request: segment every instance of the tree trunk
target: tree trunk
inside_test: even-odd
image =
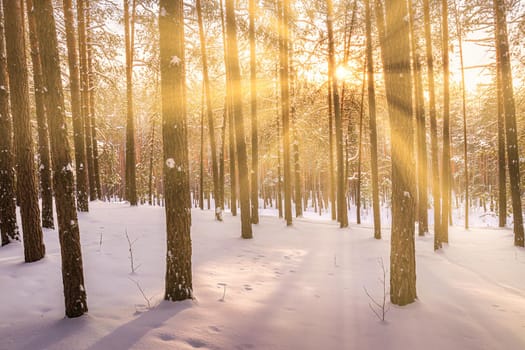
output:
[[[33,77],[35,96],[35,105],[37,121],[39,161],[40,161],[39,171],[42,206],[42,226],[45,228],[54,228],[53,210],[53,197],[52,180],[50,156],[48,127],[46,117],[44,94],[40,57],[36,33],[32,0],[26,0],[27,7],[31,55],[33,67]]]
[[[424,96],[422,78],[422,73],[420,57],[418,50],[415,23],[415,16],[412,4],[413,0],[409,0],[409,14],[411,38],[411,51],[413,63],[413,73],[415,92],[416,133],[417,153],[417,183],[418,189],[417,212],[418,230],[419,236],[424,236],[428,231],[428,176],[427,171],[428,167],[425,123]]]
[[[77,205],[79,211],[88,212],[88,196],[86,159],[83,128],[80,102],[80,78],[78,54],[78,47],[76,39],[72,4],[71,0],[63,0],[65,26],[68,51],[68,57],[69,73],[71,96],[71,108],[72,114],[75,151]],[[28,4],[33,0],[28,0]]]
[[[127,199],[133,207],[137,205],[136,180],[136,169],[135,134],[133,104],[133,84],[132,80],[134,43],[132,40],[134,29],[134,20],[135,2],[133,2],[132,15],[130,20],[129,7],[129,0],[124,0],[124,20],[126,55],[126,96],[127,106],[126,129],[126,191]]]
[[[521,197],[520,181],[519,156],[517,135],[516,114],[513,87],[513,82],[510,58],[510,54],[507,31],[505,2],[501,0],[494,0],[494,8],[496,24],[496,44],[498,47],[498,55],[501,66],[501,74],[502,90],[504,102],[505,122],[507,145],[508,166],[511,190],[513,215],[514,245],[522,247],[525,245]]]
[[[466,92],[465,81],[464,66],[462,37],[463,35],[459,15],[458,8],[455,1],[455,10],[456,28],[458,32],[458,39],[460,60],[461,78],[462,100],[463,126],[463,148],[465,175],[465,203],[464,201],[465,209],[465,229],[469,229],[469,176],[468,157],[467,126],[466,122],[467,118],[466,103]]]
[[[94,175],[94,170],[93,149],[92,138],[91,117],[89,113],[89,81],[88,74],[87,51],[87,41],[86,20],[85,16],[86,10],[86,0],[77,0],[78,37],[79,48],[79,52],[81,96],[81,111],[83,123],[86,149],[86,157],[88,172],[89,192],[90,200],[96,200],[96,183]]]
[[[35,2],[34,7],[44,81],[48,94],[47,98],[48,104],[47,112],[50,131],[50,139],[53,161],[55,198],[57,213],[61,251],[62,269],[66,317],[78,317],[88,311],[84,281],[79,228],[75,203],[74,190],[75,186],[67,132],[63,93],[56,28],[53,12],[52,0],[40,0]]]
[[[358,148],[358,167],[356,189],[356,220],[357,224],[361,224],[361,189],[362,167],[362,153],[363,131],[363,126],[364,104],[364,98],[366,79],[366,69],[367,64],[365,58],[364,66],[362,83],[360,103],[359,127]]]
[[[13,155],[13,140],[12,133],[13,129],[9,104],[8,81],[7,64],[5,52],[4,33],[4,20],[3,11],[0,1],[0,218],[1,246],[5,245],[15,240],[20,240],[17,223],[16,212],[16,197],[14,185],[14,175],[13,166],[14,162]]]
[[[183,0],[160,0],[159,32],[160,54],[163,146],[164,160],[164,183],[167,241],[166,273],[165,284],[165,299],[170,301],[185,300],[193,297],[191,258],[192,254],[190,230],[191,220],[191,206],[188,200],[190,195],[189,182],[189,171],[187,130],[185,78]]]
[[[102,199],[99,165],[96,119],[95,106],[95,97],[96,89],[94,83],[94,78],[95,74],[93,68],[93,41],[91,25],[91,13],[90,0],[85,0],[86,7],[85,12],[85,18],[87,30],[86,31],[86,37],[87,43],[86,43],[88,86],[89,110],[91,129],[92,156],[93,160],[93,174],[96,190],[96,197]]]
[[[150,148],[149,162],[148,179],[148,204],[150,205],[154,204],[153,197],[153,176],[154,162],[155,148],[154,150],[155,142],[155,115],[152,115],[151,125]]]
[[[378,174],[377,147],[377,133],[376,108],[374,74],[373,48],[372,41],[372,33],[370,0],[365,0],[366,14],[366,51],[367,77],[369,120],[370,138],[371,166],[372,200],[374,220],[374,238],[381,239],[380,205],[379,200]]]
[[[258,207],[259,197],[258,174],[259,170],[258,161],[258,130],[257,107],[257,84],[256,49],[255,26],[255,20],[257,5],[255,0],[249,0],[249,30],[250,52],[250,97],[251,119],[252,164],[251,177],[251,219],[253,224],[258,224],[259,220]]]
[[[16,169],[18,188],[18,192],[20,200],[20,211],[22,223],[25,262],[31,262],[39,260],[45,255],[45,249],[40,221],[40,211],[34,165],[34,158],[30,120],[30,108],[28,82],[28,72],[26,61],[23,18],[22,14],[21,1],[9,2],[3,1],[5,28],[6,54],[8,67],[10,98],[14,130],[14,136],[16,156]]]
[[[390,286],[390,299],[393,304],[402,305],[412,303],[416,297],[416,280],[414,234],[415,228],[414,224],[415,172],[413,141],[413,121],[411,87],[409,28],[407,8],[405,0],[386,1],[386,32],[385,41],[381,42],[384,52],[385,64],[385,73],[388,77],[387,97],[390,122],[392,146],[392,223],[390,265],[391,263]]]
[[[337,219],[336,191],[336,181],[335,176],[334,161],[333,157],[334,149],[333,131],[334,127],[333,102],[333,94],[332,85],[330,81],[331,77],[329,74],[328,81],[328,121],[329,143],[329,167],[330,197],[331,217],[332,221]]]
[[[213,191],[215,206],[215,215],[217,220],[222,221],[222,201],[219,186],[219,171],[218,166],[215,133],[214,118],[213,114],[210,87],[208,68],[206,45],[206,39],[204,33],[202,14],[201,1],[197,0],[196,4],[198,19],[199,31],[201,46],[201,54],[203,66],[203,80],[206,103],[206,114],[208,122],[208,127],[212,161]]]
[[[226,0],[226,27],[228,55],[227,60],[229,67],[231,76],[232,98],[232,112],[235,125],[235,138],[239,177],[240,182],[239,191],[241,215],[241,237],[247,239],[252,238],[252,233],[250,209],[250,189],[246,147],[244,131],[244,124],[242,106],[242,91],[240,69],[238,53],[235,13],[233,0]]]
[[[289,81],[289,27],[289,0],[278,0],[279,12],[279,24],[280,64],[280,81],[282,130],[284,174],[284,216],[287,226],[292,224],[291,190],[293,178],[291,172],[290,141],[290,110]]]
[[[498,209],[499,227],[505,227],[507,220],[507,204],[506,171],[505,140],[505,118],[502,75],[501,68],[501,63],[499,57],[499,45],[496,45],[496,82],[497,104],[498,152]]]
[[[434,64],[432,43],[431,36],[431,22],[429,0],[423,0],[425,31],[426,54],[427,66],[427,78],[429,86],[429,109],[430,125],[431,147],[431,153],[432,157],[431,161],[432,171],[432,193],[434,205],[434,250],[441,248],[442,244],[440,239],[441,235],[440,224],[441,226],[441,193],[439,177],[439,166],[438,143],[437,128],[436,103],[434,81]]]
[[[443,137],[442,170],[441,187],[442,199],[441,236],[440,241],[448,244],[448,238],[449,216],[451,213],[451,208],[450,204],[451,198],[451,185],[450,176],[451,178],[450,153],[450,100],[449,81],[450,77],[449,58],[449,37],[448,14],[448,0],[442,0],[442,45],[443,67],[443,93],[444,97],[443,108]]]

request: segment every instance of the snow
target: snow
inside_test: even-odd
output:
[[[29,264],[23,263],[23,246],[18,242],[0,248],[0,349],[360,349],[525,349],[525,249],[513,247],[513,235],[511,229],[479,228],[467,230],[457,227],[450,228],[450,244],[437,254],[433,250],[433,236],[416,237],[418,301],[405,307],[391,306],[384,323],[379,321],[369,307],[370,300],[363,288],[378,302],[383,296],[382,271],[377,259],[382,259],[389,270],[389,227],[385,222],[382,241],[373,239],[372,226],[351,224],[349,229],[339,229],[337,224],[310,211],[287,228],[272,209],[261,210],[260,225],[254,225],[254,240],[241,240],[239,219],[226,211],[222,223],[214,220],[213,210],[192,210],[193,284],[195,300],[175,303],[163,301],[166,246],[164,224],[164,207],[130,207],[123,203],[90,202],[90,213],[79,213],[85,275],[85,286],[89,310],[88,315],[75,319],[65,319],[60,266],[60,252],[57,231],[44,230],[47,255],[43,260]],[[134,258],[141,268],[131,275],[125,231],[138,241],[133,247]],[[479,221],[473,216],[472,225]]]
[[[178,56],[172,56],[170,62],[170,66],[177,67],[175,66],[179,66],[182,61]]]

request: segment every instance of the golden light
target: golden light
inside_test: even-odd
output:
[[[344,65],[339,65],[336,69],[336,77],[338,80],[343,81],[348,80],[352,78],[352,72],[350,68],[348,66]]]

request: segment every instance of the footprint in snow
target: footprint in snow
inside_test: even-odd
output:
[[[250,291],[254,289],[250,286],[252,285],[246,284],[245,283],[244,288],[246,291]]]

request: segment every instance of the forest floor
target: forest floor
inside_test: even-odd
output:
[[[369,307],[371,301],[365,290],[380,303],[383,297],[382,270],[378,260],[383,260],[387,269],[389,258],[389,229],[385,226],[382,240],[373,240],[372,226],[351,224],[350,228],[341,230],[335,223],[310,213],[287,227],[269,211],[263,211],[260,224],[254,226],[254,240],[241,240],[239,219],[225,213],[224,223],[215,222],[213,211],[194,210],[192,226],[194,286],[195,300],[177,303],[163,302],[165,262],[164,209],[146,206],[132,208],[124,204],[94,202],[89,213],[79,214],[89,314],[76,319],[65,319],[60,266],[60,250],[56,231],[45,230],[46,257],[37,263],[24,264],[22,244],[14,243],[0,249],[0,349],[367,349],[497,349],[516,350],[525,348],[525,249],[514,247],[511,229],[473,228],[467,231],[459,227],[451,228],[449,245],[439,252],[433,252],[433,235],[416,238],[418,301],[401,308],[387,303],[386,322],[381,322]],[[131,273],[130,256],[126,232],[131,239],[135,273]]]

